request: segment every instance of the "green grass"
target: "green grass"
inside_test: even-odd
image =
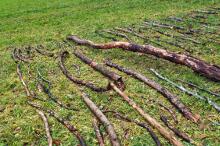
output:
[[[39,0],[32,1],[28,0],[8,0],[6,1],[0,0],[0,55],[1,59],[0,64],[0,105],[5,108],[4,112],[0,112],[0,145],[23,145],[24,143],[40,145],[46,145],[46,140],[42,122],[36,112],[25,103],[27,98],[16,74],[16,66],[11,57],[11,52],[14,47],[21,47],[29,45],[43,44],[47,46],[51,46],[53,41],[62,41],[69,34],[76,34],[81,36],[98,42],[105,41],[94,33],[95,30],[140,23],[145,19],[153,19],[158,20],[168,16],[179,15],[183,15],[193,10],[205,8],[211,6],[220,5],[220,0],[171,0],[167,1],[161,0],[76,0],[49,0],[45,1]],[[111,58],[116,62],[125,66],[133,68],[155,80],[167,87],[173,92],[178,95],[185,104],[191,108],[193,112],[200,114],[204,128],[187,121],[178,112],[178,119],[181,121],[178,127],[188,133],[198,142],[208,145],[218,145],[219,141],[220,131],[219,127],[208,125],[209,121],[216,121],[220,120],[219,114],[208,105],[182,93],[158,79],[148,72],[147,68],[155,68],[160,71],[163,75],[168,76],[172,79],[181,78],[181,79],[190,80],[211,90],[216,90],[220,88],[219,84],[210,81],[194,73],[189,69],[180,65],[176,65],[160,59],[155,59],[150,56],[141,56],[134,53],[117,50],[104,51],[88,49],[81,47],[84,52],[101,63],[104,58]],[[91,122],[92,115],[80,98],[77,87],[69,82],[60,71],[57,64],[58,60],[55,61],[38,55],[30,66],[34,76],[37,67],[40,67],[44,74],[53,84],[53,93],[65,102],[73,105],[80,109],[80,112],[71,112],[61,109],[61,110],[51,102],[45,103],[40,103],[47,107],[55,110],[65,117],[72,115],[73,117],[72,121],[83,135],[89,145],[95,145],[96,141]],[[137,97],[155,98],[164,102],[167,106],[171,106],[164,98],[153,90],[134,79],[119,72],[125,79],[127,86],[126,92],[150,114],[159,120],[159,113],[163,112],[158,106],[154,106]],[[145,130],[128,123],[123,123],[111,117],[109,118],[114,125],[119,137],[124,145],[153,145],[153,142]],[[144,120],[125,103],[114,92],[99,94],[87,90],[95,104],[99,105],[127,113],[132,117],[140,120]],[[73,136],[58,123],[53,118],[49,118],[54,139],[61,140],[62,145],[76,145],[77,141]],[[95,72],[75,58],[71,56],[67,63],[70,69],[73,62],[81,65],[81,78],[88,80],[94,79],[94,83],[105,85],[108,81],[103,79],[103,76]],[[215,46],[215,53],[197,53],[207,51],[197,47],[193,55],[213,63],[220,64],[220,46]],[[123,131],[128,128],[129,130],[129,139],[123,139]],[[54,46],[46,48],[55,52],[59,52],[60,48]],[[35,89],[35,80],[30,80],[31,87]],[[164,142],[164,146],[168,144],[163,138],[159,138]],[[22,69],[27,71],[27,66],[22,65]],[[206,135],[206,138],[201,139],[201,135]],[[107,100],[112,96],[112,101]],[[27,74],[23,74],[27,80]],[[71,72],[74,73],[73,67]],[[97,76],[100,80],[95,79]]]

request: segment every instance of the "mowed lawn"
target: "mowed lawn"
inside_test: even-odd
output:
[[[98,42],[105,41],[99,37],[94,33],[96,30],[139,23],[146,19],[153,19],[158,20],[168,16],[183,15],[193,10],[202,9],[211,6],[220,6],[220,0],[61,0],[6,0],[0,0],[0,104],[0,108],[5,110],[0,111],[0,145],[22,145],[26,143],[38,145],[46,145],[47,143],[42,122],[35,110],[30,107],[25,103],[27,99],[25,93],[16,73],[16,65],[11,58],[11,53],[14,48],[21,48],[25,46],[41,44],[48,46],[54,41],[63,41],[68,34],[75,34]],[[219,89],[219,84],[210,81],[194,73],[185,67],[146,56],[140,56],[134,53],[117,50],[103,51],[89,49],[82,47],[80,48],[91,57],[102,63],[103,58],[109,58],[120,64],[133,68],[155,80],[167,87],[181,98],[181,100],[195,112],[200,114],[202,120],[202,124],[199,126],[190,122],[185,120],[179,113],[178,116],[180,123],[178,127],[189,134],[199,143],[217,146],[220,142],[220,127],[215,127],[205,128],[201,126],[206,126],[209,121],[209,115],[219,120],[219,114],[208,105],[182,93],[156,78],[145,69],[152,67],[158,69],[165,75],[173,79],[181,78],[191,80],[210,89]],[[91,123],[92,115],[80,98],[79,93],[75,85],[71,84],[63,75],[59,69],[57,62],[41,57],[37,57],[29,67],[34,71],[40,67],[48,79],[52,82],[55,95],[64,101],[71,104],[81,110],[78,112],[71,112],[59,109],[51,102],[43,105],[49,108],[56,110],[65,117],[70,117],[71,121],[80,131],[89,145],[96,145],[96,137]],[[124,74],[120,73],[125,79],[127,86],[126,92],[138,102],[146,111],[159,120],[159,115],[161,111],[153,105],[150,105],[138,97],[144,96],[147,98],[156,98],[163,102],[170,107],[169,102],[156,92],[148,87]],[[154,145],[153,141],[146,131],[128,123],[122,123],[110,116],[110,119],[114,126],[124,146],[125,145]],[[114,92],[100,94],[94,93],[88,90],[87,92],[91,95],[93,100],[97,105],[125,112],[135,119],[144,120],[123,101]],[[63,145],[77,145],[77,140],[66,129],[52,118],[49,118],[53,137]],[[75,61],[82,66],[82,71],[81,78],[89,80],[95,79],[95,83],[104,85],[108,82],[102,76],[72,57],[68,62],[69,66]],[[209,61],[216,59],[215,63],[220,64],[219,53],[220,51],[218,47],[218,56],[203,55],[195,54],[199,57]],[[127,140],[123,136],[125,129],[129,129],[129,136]],[[60,48],[53,47],[47,49],[59,52]],[[169,144],[164,139],[160,137],[165,146]],[[33,89],[35,81],[30,80]],[[114,98],[109,102],[109,97]],[[106,141],[107,145],[110,142]]]

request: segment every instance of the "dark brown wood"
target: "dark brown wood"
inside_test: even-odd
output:
[[[123,92],[118,88],[117,87],[114,83],[110,83],[111,86],[113,90],[117,93],[134,109],[148,122],[151,126],[158,130],[161,135],[169,141],[172,145],[177,146],[183,146],[183,144],[177,139],[172,131],[169,131],[165,128],[157,121],[148,114],[137,104],[131,99]]]
[[[134,52],[138,52],[152,55],[175,63],[178,64],[184,65],[188,67],[206,77],[215,81],[220,81],[220,67],[216,65],[213,65],[197,58],[184,54],[178,54],[170,51],[155,47],[151,45],[140,45],[132,43],[126,42],[112,42],[100,44],[97,44],[91,41],[79,38],[79,37],[72,35],[67,37],[67,39],[72,41],[79,45],[82,45],[91,47],[97,49],[104,49],[104,50],[108,49],[119,48],[125,50]]]
[[[99,146],[104,146],[104,141],[102,137],[101,132],[100,132],[97,119],[94,117],[93,119],[93,123],[92,121],[94,129],[96,134],[96,136]]]
[[[61,53],[59,57],[60,59],[59,65],[61,70],[66,77],[75,84],[88,87],[89,88],[94,91],[99,92],[104,92],[110,90],[109,85],[107,87],[103,87],[105,88],[95,86],[93,83],[87,82],[83,80],[78,79],[69,73],[69,72],[66,68],[64,64],[64,62],[66,58],[69,53],[66,51],[65,51]]]
[[[116,73],[109,70],[104,66],[100,64],[97,63],[86,56],[78,51],[76,51],[75,50],[74,55],[77,57],[82,61],[90,66],[94,69],[99,72],[103,75],[107,77],[114,82],[117,86],[119,88],[122,90],[126,89],[125,88],[125,85],[122,79],[122,77],[117,74]]]
[[[161,116],[161,119],[167,127],[171,130],[179,137],[186,141],[191,143],[192,142],[194,141],[186,134],[180,131],[174,127],[172,126],[171,125],[168,121],[166,117],[165,116]]]
[[[51,116],[53,117],[60,123],[68,129],[78,140],[81,146],[86,146],[86,143],[84,139],[76,128],[68,121],[60,117],[58,114],[51,110],[46,109],[35,103],[28,101],[27,103],[31,106],[37,109],[42,110],[46,112]]]
[[[129,117],[125,116],[122,114],[118,112],[110,110],[102,111],[105,113],[113,113],[114,117],[121,120],[128,122],[134,123],[139,126],[147,130],[147,131],[151,136],[157,146],[161,146],[161,144],[158,137],[156,135],[150,127],[146,123],[140,122],[136,120],[130,119]]]
[[[174,105],[187,119],[191,120],[196,123],[196,121],[197,123],[199,119],[198,117],[200,116],[195,116],[191,111],[191,110],[184,105],[177,96],[174,95],[165,88],[161,86],[161,85],[141,74],[130,69],[123,67],[111,62],[112,61],[107,60],[106,59],[105,64],[111,67],[113,67],[127,74],[128,75],[130,75],[135,78],[143,82],[147,85],[154,89],[161,94],[170,101],[170,103]]]
[[[110,139],[111,145],[114,146],[120,146],[120,143],[117,136],[115,131],[114,128],[110,122],[100,109],[97,107],[93,101],[91,101],[88,95],[82,91],[82,92],[81,96],[86,105],[88,106],[91,111],[97,118],[105,127]]]

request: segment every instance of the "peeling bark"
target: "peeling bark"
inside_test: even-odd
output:
[[[113,42],[101,44],[97,44],[91,41],[79,38],[79,37],[72,35],[67,37],[67,39],[72,41],[79,45],[82,45],[91,47],[97,49],[101,49],[105,50],[109,49],[118,48],[129,51],[142,53],[152,55],[175,63],[178,64],[184,65],[201,74],[202,75],[215,81],[220,81],[220,67],[216,65],[213,65],[204,61],[188,55],[184,54],[179,54],[172,52],[159,48],[149,45],[140,45],[127,42]]]

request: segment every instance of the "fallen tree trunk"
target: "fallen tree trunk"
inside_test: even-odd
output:
[[[120,48],[124,50],[135,52],[138,52],[152,55],[178,64],[184,65],[201,74],[215,81],[220,81],[220,68],[219,66],[210,64],[204,61],[188,55],[184,54],[179,54],[172,52],[159,48],[149,45],[140,45],[127,42],[113,42],[101,44],[97,44],[91,41],[79,38],[79,37],[72,35],[67,37],[67,39],[72,41],[79,45],[82,45],[91,47],[97,49],[105,49],[103,50],[115,48]]]
[[[68,70],[66,68],[64,64],[64,61],[67,56],[69,53],[66,51],[65,51],[61,53],[60,57],[60,61],[59,65],[61,70],[63,73],[69,80],[78,85],[85,86],[89,88],[94,91],[99,92],[104,92],[110,90],[109,85],[107,87],[103,87],[105,88],[95,86],[93,83],[87,82],[86,81],[75,78],[74,76],[70,74]]]
[[[114,72],[110,71],[105,67],[104,66],[99,64],[94,61],[92,61],[92,60],[81,53],[77,51],[76,52],[75,50],[74,55],[77,57],[85,63],[89,65],[94,69],[110,79],[110,80],[114,81],[114,82],[117,86],[119,88],[122,90],[126,89],[125,88],[125,85],[123,81],[121,76],[120,76]]]
[[[173,133],[174,132],[169,131],[166,129],[164,127],[148,114],[141,108],[131,99],[123,92],[118,88],[117,87],[114,83],[110,83],[111,86],[113,90],[115,90],[123,99],[139,113],[150,125],[158,130],[162,136],[166,138],[169,142],[175,146],[183,146],[183,144],[177,139],[176,138]]]
[[[172,104],[188,119],[191,120],[196,123],[197,121],[198,123],[198,116],[193,115],[191,111],[179,100],[177,96],[174,95],[165,88],[163,87],[159,84],[154,81],[149,79],[141,74],[129,69],[123,67],[111,62],[111,61],[107,60],[105,62],[107,66],[113,67],[127,74],[128,75],[130,75],[135,78],[143,82],[149,86],[154,89],[168,99],[171,103]]]
[[[82,95],[81,96],[83,100],[92,112],[99,120],[105,127],[110,139],[112,146],[120,146],[120,143],[118,139],[115,131],[114,128],[110,122],[98,107],[91,101],[86,93],[82,92]]]

